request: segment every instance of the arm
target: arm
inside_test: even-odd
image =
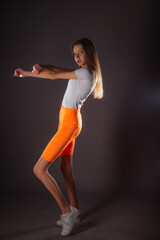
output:
[[[51,65],[45,65],[39,64],[35,64],[33,67],[33,68],[32,72],[35,73],[39,74],[39,73],[43,71],[44,72],[53,72],[51,71],[56,72],[63,72],[74,71],[70,69],[61,68]]]
[[[33,69],[38,70],[39,69],[41,71],[45,71],[49,70],[47,71],[61,72],[67,72],[72,71],[74,70],[64,68],[60,68],[52,65],[45,65],[39,64],[35,64],[33,67]]]
[[[55,67],[57,66],[49,65],[36,64],[33,66],[33,70],[32,73],[36,73],[37,74],[41,77],[43,77],[44,74],[49,74],[52,77],[49,79],[56,79],[61,78],[66,79],[70,79],[70,78],[74,79],[78,79],[74,71],[70,69]],[[42,72],[43,74],[41,74]]]
[[[12,76],[19,77],[33,77],[49,79],[53,80],[56,79],[78,79],[76,73],[75,75],[75,71],[73,70],[64,69],[56,71],[50,70],[49,68],[44,71],[42,70],[39,74],[35,73],[34,69],[32,72],[28,71],[24,71],[23,69],[19,68],[17,70],[16,68],[14,75]],[[58,69],[60,69],[59,67]]]

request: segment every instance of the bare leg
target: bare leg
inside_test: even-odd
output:
[[[77,197],[76,190],[75,181],[73,173],[72,160],[72,155],[62,155],[61,158],[61,170],[64,177],[65,182],[68,194],[70,201],[71,206],[75,207],[79,209]]]
[[[70,208],[57,184],[53,177],[49,174],[48,169],[51,164],[51,162],[50,162],[45,159],[41,157],[40,158],[34,167],[33,171],[34,173],[37,177],[45,186],[51,194],[54,197],[58,204],[63,214],[68,212]]]

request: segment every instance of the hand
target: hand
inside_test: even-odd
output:
[[[18,68],[15,70],[15,74],[14,72],[13,77],[25,77],[26,75],[24,70],[20,68]]]
[[[33,67],[32,73],[38,74],[43,71],[43,69],[39,64],[35,64]]]

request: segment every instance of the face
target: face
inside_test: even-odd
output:
[[[73,50],[74,58],[78,66],[84,68],[88,67],[87,60],[87,56],[85,50],[83,48],[82,44],[77,44],[79,45],[75,45],[73,48]]]

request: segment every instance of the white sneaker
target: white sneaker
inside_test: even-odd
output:
[[[61,215],[62,223],[62,230],[61,234],[62,236],[66,236],[70,235],[70,234],[72,231],[75,224],[76,218],[78,217],[79,211],[77,208],[70,206],[70,211],[67,213]]]
[[[62,227],[62,218],[59,218],[61,219],[57,220],[56,224],[58,227]],[[80,210],[79,212],[75,222],[76,223],[80,222]],[[72,206],[69,207],[72,208]]]

